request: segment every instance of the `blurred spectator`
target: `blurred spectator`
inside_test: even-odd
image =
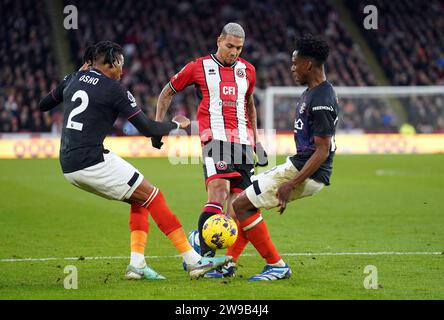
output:
[[[394,1],[375,0],[371,2],[378,8],[378,30],[361,30],[375,52],[382,66],[393,85],[421,86],[426,85],[444,85],[444,2],[440,0],[420,1],[422,0]],[[400,100],[407,111],[408,122],[412,124],[418,133],[444,132],[444,104],[442,96],[404,98]],[[363,17],[363,7],[369,3],[363,0],[347,0],[347,4],[353,12],[358,24],[362,25]]]
[[[90,44],[102,40],[112,40],[122,45],[125,51],[123,84],[128,87],[149,117],[154,118],[157,98],[164,85],[190,60],[216,51],[216,40],[223,26],[230,21],[238,21],[246,30],[246,41],[242,56],[254,64],[257,71],[257,92],[270,86],[295,86],[290,70],[292,53],[297,38],[306,33],[325,36],[332,50],[326,65],[327,78],[336,86],[375,86],[377,81],[369,68],[359,47],[352,39],[334,7],[324,0],[188,0],[183,1],[163,0],[140,1],[132,0],[103,0],[99,2],[84,0],[64,0],[65,4],[75,4],[79,11],[79,29],[68,31],[71,55],[75,65],[80,65],[85,48]],[[51,90],[60,81],[52,53],[51,34],[44,3],[21,0],[2,0],[0,4],[0,60],[0,132],[60,131],[62,123],[60,107],[49,114],[41,115],[37,104],[43,94]],[[444,4],[438,0],[422,3],[418,0],[389,2],[374,0],[379,10],[379,30],[365,32],[366,38],[374,50],[393,84],[402,85],[444,84]],[[380,99],[340,98],[342,109],[341,120],[338,125],[339,130],[352,131],[359,129],[369,132],[398,132],[398,120],[389,107],[388,101]],[[444,130],[443,96],[399,99],[407,108],[407,120],[420,132],[440,132]],[[174,96],[169,114],[183,114],[194,119],[198,103],[193,89],[189,88]],[[294,113],[294,99],[275,97],[275,129],[280,130],[292,130],[290,113]],[[351,0],[346,2],[361,26],[364,0]],[[123,119],[118,119],[112,135],[135,134],[134,129]],[[262,105],[255,95],[258,116],[258,126],[262,126]]]
[[[320,34],[326,37],[332,49],[326,68],[329,79],[334,85],[376,85],[375,78],[364,60],[359,48],[355,45],[342,24],[335,9],[323,0],[268,0],[264,1],[248,0],[242,2],[231,0],[219,1],[213,0],[181,1],[179,6],[177,1],[167,0],[139,1],[107,0],[99,2],[83,0],[65,0],[66,4],[75,4],[81,11],[78,30],[69,31],[73,58],[80,64],[83,52],[88,44],[107,39],[120,43],[125,49],[126,58],[123,82],[133,93],[139,103],[150,117],[154,117],[157,98],[164,85],[191,59],[217,51],[216,40],[223,26],[230,21],[238,21],[246,30],[246,40],[242,56],[255,65],[257,72],[257,89],[263,89],[269,86],[295,86],[290,70],[291,64],[291,56],[297,38],[306,33]],[[194,95],[194,90],[190,89],[175,95],[169,113],[180,113],[193,118],[198,104]],[[289,121],[288,112],[294,110],[294,103],[287,102],[276,106],[276,129],[291,130],[292,125]],[[354,128],[360,126],[362,115],[358,114],[350,119],[349,126]],[[106,12],[99,9],[106,6]],[[259,127],[262,122],[259,117]],[[353,103],[360,103],[354,99]]]
[[[56,83],[58,76],[52,54],[51,34],[45,7],[43,2],[20,0],[1,0],[0,5],[0,120],[0,132],[17,132],[50,131],[52,124],[50,115],[43,116],[39,110],[37,104],[41,97]]]

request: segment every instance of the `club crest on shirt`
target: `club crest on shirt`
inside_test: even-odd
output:
[[[127,94],[128,98],[131,102],[135,102],[136,101],[134,97],[131,93],[132,92],[127,91]]]
[[[306,103],[304,102],[303,102],[300,108],[300,109],[299,113],[302,114],[304,113],[306,107]]]
[[[219,170],[223,170],[222,171],[227,169],[228,167],[227,163],[225,161],[221,160],[222,161],[218,161],[216,164],[216,168]]]
[[[240,69],[237,69],[236,73],[239,78],[243,78],[245,77],[245,73],[244,69],[238,68]]]
[[[132,95],[130,91],[127,91],[127,96],[129,100],[131,103],[131,105],[133,108],[136,107],[137,103],[136,105],[136,100],[133,95]]]

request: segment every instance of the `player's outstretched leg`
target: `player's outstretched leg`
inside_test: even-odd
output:
[[[227,256],[212,258],[203,257],[196,252],[190,245],[180,222],[176,216],[171,212],[161,191],[144,180],[139,187],[144,188],[143,191],[136,189],[133,200],[142,202],[142,206],[148,210],[161,231],[167,236],[183,258],[186,264],[188,273],[192,279],[196,279],[204,275],[208,272],[224,265],[231,261],[232,257]],[[141,200],[141,198],[146,200]]]
[[[222,214],[224,205],[223,205],[227,199],[229,195],[229,189],[230,183],[228,180],[219,178],[209,181],[207,185],[208,201],[204,206],[199,218],[198,225],[198,232],[199,232],[201,255],[204,256],[215,256],[215,251],[207,245],[205,243],[202,236],[202,232],[203,226],[208,218],[216,214]]]
[[[205,242],[202,236],[203,227],[207,219],[212,216],[216,214],[222,214],[223,208],[223,204],[219,202],[213,201],[208,201],[204,206],[198,220],[198,229],[200,244],[200,253],[202,256],[211,257],[215,255],[216,251],[209,247]]]
[[[244,191],[233,203],[234,210],[239,220],[241,228],[246,234],[248,239],[265,260],[266,260],[267,264],[264,268],[261,273],[249,278],[250,281],[269,281],[285,279],[290,277],[292,273],[290,267],[282,260],[269,236],[268,229],[259,211],[248,199]]]
[[[233,208],[232,202],[239,196],[239,193],[231,193],[228,202],[228,212],[231,218],[233,218],[236,222],[238,230],[238,235],[236,240],[234,244],[227,250],[227,255],[233,256],[233,262],[230,263],[225,267],[221,270],[223,277],[234,277],[237,269],[237,262],[239,257],[244,250],[247,245],[249,241],[245,233],[242,229]]]
[[[191,279],[197,279],[201,277],[214,270],[219,269],[225,266],[232,261],[232,256],[222,256],[220,257],[202,257],[198,263],[194,264],[186,264],[186,269],[189,273]]]
[[[131,232],[130,236],[131,240],[131,258],[130,263],[127,267],[125,274],[125,278],[138,280],[142,279],[157,280],[162,280],[166,278],[159,274],[148,265],[146,263],[144,254],[147,240],[147,236],[149,228],[149,224],[148,217],[149,213],[147,209],[135,203],[131,204],[129,227]]]
[[[215,269],[206,273],[204,277],[207,278],[214,278],[235,277],[236,263],[232,260],[220,268]],[[200,243],[198,230],[194,230],[188,233],[188,240],[190,244],[196,252],[200,252]],[[187,265],[185,261],[183,261],[183,269],[187,272]],[[228,253],[225,255],[232,257],[232,255]]]

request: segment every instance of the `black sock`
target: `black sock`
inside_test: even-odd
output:
[[[201,256],[210,257],[214,257],[216,252],[208,246],[205,242],[203,238],[202,233],[203,226],[207,219],[216,214],[213,212],[202,212],[199,218],[198,225],[199,236],[200,244],[200,252]]]

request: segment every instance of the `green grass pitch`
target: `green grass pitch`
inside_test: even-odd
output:
[[[444,299],[444,241],[444,155],[372,155],[364,156],[338,155],[335,159],[332,184],[316,196],[291,203],[282,217],[273,210],[262,212],[275,245],[293,270],[293,278],[284,281],[253,283],[247,281],[248,277],[260,271],[265,264],[250,244],[239,262],[238,276],[232,279],[202,279],[192,282],[182,269],[181,260],[168,240],[150,218],[150,231],[146,253],[148,263],[168,279],[160,282],[123,280],[124,271],[129,260],[128,204],[103,199],[73,187],[63,177],[57,160],[0,160],[0,299],[297,299]],[[201,165],[170,165],[167,159],[140,159],[129,159],[149,180],[163,191],[170,206],[180,219],[187,232],[195,228],[198,215],[206,199]],[[368,264],[377,267],[378,290],[364,289],[364,269]],[[77,267],[78,289],[64,289],[64,268],[69,265]],[[67,257],[111,257],[99,260],[80,259],[66,260]],[[24,258],[59,258],[45,261],[20,261]],[[417,253],[368,255],[373,252]],[[354,255],[337,253],[359,253]],[[285,161],[281,156],[278,163]]]

